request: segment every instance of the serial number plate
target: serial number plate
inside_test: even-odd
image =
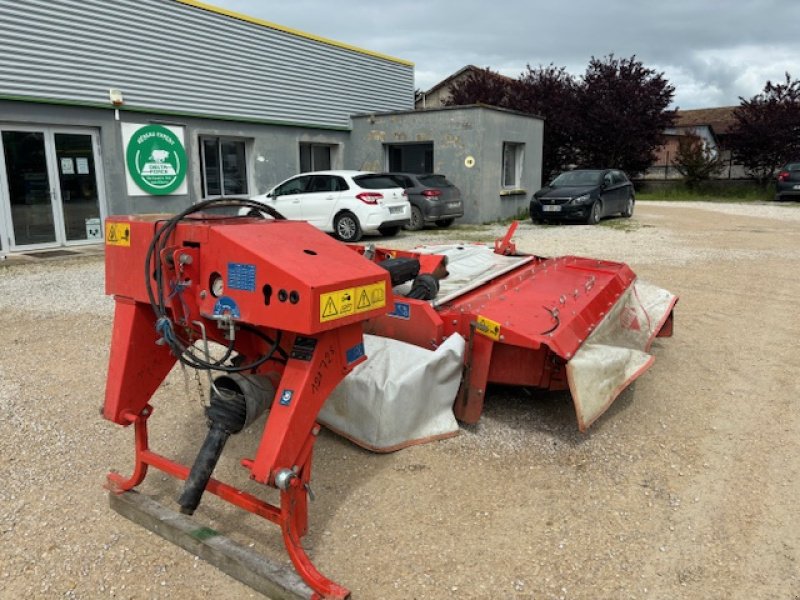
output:
[[[800,190],[800,185],[795,185],[794,184],[793,189],[798,190]]]
[[[393,207],[389,207],[389,210],[390,214],[401,214],[404,212],[404,208],[401,206],[397,206]]]
[[[561,210],[561,206],[559,205],[543,205],[541,209],[545,212],[560,212]]]
[[[460,203],[458,202],[449,202],[447,205],[448,208],[455,208],[460,206]]]

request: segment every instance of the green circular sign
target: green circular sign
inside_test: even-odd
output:
[[[186,153],[182,143],[172,131],[161,125],[147,125],[137,130],[130,139],[126,152],[126,159],[129,172],[136,185],[144,191],[154,195],[163,195],[170,194],[182,184],[186,176],[187,164]]]

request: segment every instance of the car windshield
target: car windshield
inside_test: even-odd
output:
[[[552,187],[580,186],[597,185],[601,183],[602,179],[602,171],[594,170],[577,170],[562,173],[551,182]]]
[[[790,163],[785,166],[785,170],[788,171],[800,171],[800,163]]]
[[[354,177],[353,180],[361,187],[367,189],[384,189],[402,187],[393,179],[390,176],[378,174],[370,174],[368,175],[362,175]]]
[[[430,174],[432,175],[422,175],[418,176],[419,182],[424,186],[442,189],[453,187],[452,183],[448,181],[446,177],[442,175]]]

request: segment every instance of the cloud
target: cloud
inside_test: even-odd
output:
[[[683,108],[739,104],[738,96],[749,97],[761,91],[767,79],[779,79],[795,68],[800,51],[800,39],[793,25],[800,22],[800,3],[795,0],[770,0],[721,3],[715,0],[640,0],[634,3],[627,0],[574,0],[570,2],[533,3],[526,0],[510,0],[492,5],[476,0],[455,2],[411,0],[398,4],[345,0],[334,3],[310,0],[266,4],[256,0],[209,0],[217,5],[297,29],[415,62],[416,88],[427,89],[467,64],[489,67],[512,77],[522,72],[527,64],[564,66],[575,75],[583,74],[591,56],[601,57],[613,53],[620,58],[635,55],[647,66],[664,72],[676,89],[675,103]]]

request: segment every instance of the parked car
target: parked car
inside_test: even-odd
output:
[[[775,200],[780,201],[786,199],[800,199],[800,162],[789,162],[781,169],[777,176],[776,187]]]
[[[440,227],[449,227],[455,219],[463,216],[464,212],[460,190],[443,175],[436,174],[389,173],[407,192],[411,208],[410,223],[404,227],[409,230],[420,230],[426,225],[434,224]]]
[[[635,202],[635,193],[633,185],[622,171],[610,169],[584,169],[562,172],[546,186],[534,194],[530,202],[530,215],[533,222],[575,219],[584,221],[589,224],[597,224],[602,217],[619,214],[626,218],[632,216]]]
[[[324,231],[332,233],[340,240],[346,242],[357,242],[365,231],[377,231],[386,236],[396,235],[402,226],[409,222],[411,211],[406,192],[389,175],[359,171],[320,171],[304,173],[285,180],[264,194],[252,198],[257,201],[273,208],[290,220],[304,220]],[[245,214],[251,214],[256,209],[243,209]]]

